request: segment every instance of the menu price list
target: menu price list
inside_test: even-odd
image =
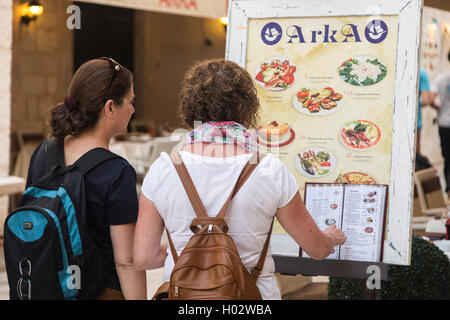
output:
[[[384,235],[383,233],[384,229],[386,210],[387,185],[345,184],[313,183],[306,183],[305,188],[305,205],[320,229],[324,229],[334,224],[346,234],[347,239],[344,244],[336,248],[334,252],[329,255],[326,259],[331,259],[376,262],[380,262],[382,258],[382,246]],[[308,257],[307,253],[301,250],[301,256]]]

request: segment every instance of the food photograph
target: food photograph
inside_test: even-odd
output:
[[[348,172],[343,174],[339,174],[336,180],[335,179],[335,183],[339,183],[358,184],[377,184],[376,180],[372,177],[365,173],[361,172]]]
[[[255,77],[256,83],[263,87],[264,89],[269,90],[283,90],[289,87],[294,83],[296,75],[296,66],[287,59],[283,58],[272,58],[262,63],[259,68]]]
[[[378,58],[363,56],[360,56],[349,59],[342,63],[338,70],[340,77],[346,82],[351,85],[356,86],[369,86],[377,83],[381,81],[386,77],[387,73],[387,68],[385,64],[381,62]]]
[[[369,149],[373,147],[380,141],[381,137],[381,131],[379,127],[374,123],[366,120],[357,120],[345,124],[341,130],[340,138],[342,143],[347,147],[351,149],[362,150]]]
[[[295,160],[295,164],[298,171],[303,175],[307,177],[311,177],[315,178],[322,177],[327,175],[333,171],[336,165],[336,159],[334,155],[326,149],[318,147],[312,147],[304,150],[298,154]]]
[[[295,133],[290,124],[286,122],[278,121],[270,121],[262,124],[258,126],[258,131],[257,142],[259,146],[266,148],[271,148],[282,147],[286,146],[292,142],[295,138]]]
[[[310,115],[314,115],[318,116],[327,115],[335,112],[339,110],[343,105],[342,101],[343,95],[337,92],[331,87],[326,87],[322,89],[315,89],[303,88],[295,94],[293,100],[293,104],[295,109],[303,114]]]

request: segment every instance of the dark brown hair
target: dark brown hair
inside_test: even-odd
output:
[[[197,62],[186,72],[182,84],[179,110],[181,118],[186,125],[192,128],[195,121],[235,121],[247,127],[255,127],[259,121],[259,101],[257,97],[257,92],[253,80],[247,71],[235,63],[224,59],[214,59]]]
[[[107,100],[112,99],[117,106],[123,104],[123,99],[129,91],[133,82],[133,74],[126,68],[122,66],[116,72],[114,62],[106,59],[95,59],[86,62],[78,68],[71,81],[68,91],[68,96],[63,103],[59,104],[51,110],[51,116],[50,120],[51,134],[57,141],[62,142],[66,136],[71,135],[75,136],[89,129],[95,127],[99,118],[99,113],[103,108]]]

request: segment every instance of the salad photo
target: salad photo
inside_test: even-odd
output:
[[[326,87],[320,90],[315,89],[303,88],[295,94],[293,101],[294,108],[298,111],[305,114],[310,115],[324,115],[329,114],[337,110],[340,105],[339,102],[342,100],[343,96],[342,94],[336,92],[332,87]]]
[[[380,61],[377,58],[360,56],[360,57],[351,58],[342,63],[338,70],[340,77],[346,82],[351,85],[358,86],[367,86],[375,84],[381,81],[386,77],[387,73],[387,67]]]
[[[296,167],[300,173],[308,177],[321,177],[326,175],[333,171],[336,165],[336,160],[333,154],[326,150],[322,148],[309,148],[297,154],[296,161]]]
[[[267,61],[261,64],[256,76],[255,75],[255,79],[259,85],[268,90],[282,90],[291,86],[295,80],[296,70],[296,66],[286,59],[280,58],[275,58]]]
[[[368,149],[374,147],[379,141],[381,137],[381,131],[377,125],[369,121],[365,120],[358,120],[347,123],[342,129],[340,138],[343,144],[351,149],[355,149],[359,150]]]

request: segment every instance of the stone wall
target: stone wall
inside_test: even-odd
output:
[[[21,0],[14,0],[13,39],[12,94],[11,130],[13,135],[17,131],[37,128],[46,133],[45,125],[48,117],[48,110],[64,98],[69,83],[72,75],[73,47],[73,34],[66,26],[66,9],[73,2],[64,0],[41,0],[45,12],[35,21],[31,21],[28,26],[20,23],[21,9],[24,4]]]
[[[10,125],[11,103],[11,66],[12,56],[11,52],[12,44],[12,21],[13,17],[12,12],[12,0],[2,0],[0,3],[0,154],[2,155],[0,158],[0,176],[8,175],[10,163],[9,153],[10,143]],[[8,201],[7,197],[0,197],[0,217],[5,218],[8,206]],[[3,230],[3,223],[1,223],[0,230]],[[1,218],[0,222],[4,220]]]
[[[224,58],[226,37],[225,29],[218,19],[202,19],[183,16],[140,11],[136,11],[135,18],[135,66],[136,118],[145,119],[150,119],[157,124],[168,122],[170,126],[180,126],[180,121],[177,114],[178,98],[181,80],[186,70],[194,61],[209,58]]]

